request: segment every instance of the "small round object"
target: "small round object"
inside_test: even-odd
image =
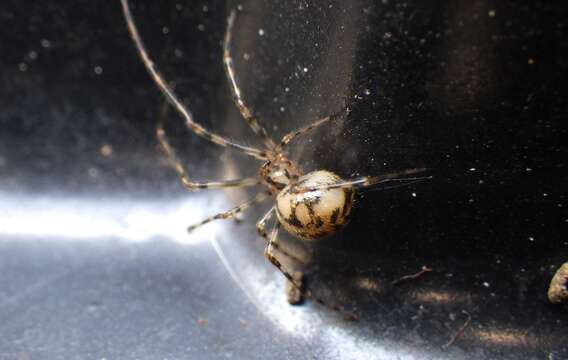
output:
[[[276,214],[284,229],[294,236],[307,240],[317,239],[334,233],[347,224],[353,205],[355,192],[354,187],[325,189],[308,191],[301,190],[339,183],[343,181],[340,177],[329,171],[320,170],[309,173],[301,177],[295,182],[285,187],[276,195]]]

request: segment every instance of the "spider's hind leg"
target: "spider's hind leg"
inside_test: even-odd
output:
[[[387,183],[400,183],[406,185],[425,180],[431,179],[433,176],[415,177],[410,177],[406,176],[424,172],[428,169],[422,168],[415,168],[395,172],[377,176],[368,176],[351,179],[335,183],[318,186],[302,188],[298,191],[305,192],[319,190],[325,190],[343,188],[351,188],[351,187],[359,189]]]
[[[291,285],[295,287],[299,293],[305,298],[311,299],[344,315],[347,320],[356,320],[358,316],[340,306],[330,303],[314,295],[304,287],[303,274],[299,274],[302,278],[298,279],[298,275],[291,273],[275,256],[273,252],[274,250],[274,245],[277,241],[277,237],[280,224],[278,221],[274,227],[270,236],[269,241],[265,249],[264,253],[267,259],[284,275]]]
[[[277,237],[280,226],[280,222],[276,222],[268,240],[268,242],[265,248],[264,253],[265,257],[285,276],[289,283],[297,289],[300,293],[305,294],[305,290],[302,281],[298,281],[297,276],[294,276],[276,257],[273,251],[277,248]]]

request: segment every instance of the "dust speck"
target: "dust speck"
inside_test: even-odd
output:
[[[111,145],[107,144],[103,144],[100,148],[100,154],[104,157],[110,157],[113,153],[114,150],[113,149]]]

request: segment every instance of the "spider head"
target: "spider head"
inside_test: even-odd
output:
[[[284,155],[280,154],[264,163],[260,169],[260,177],[264,183],[268,186],[272,194],[276,194],[281,190],[292,182],[297,180],[302,175],[298,168],[287,158]]]

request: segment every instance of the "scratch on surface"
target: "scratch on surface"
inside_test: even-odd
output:
[[[72,271],[68,270],[46,276],[44,276],[39,280],[33,284],[28,286],[12,295],[5,298],[0,301],[0,308],[11,305],[17,304],[21,299],[34,293],[44,288],[55,281],[65,276]]]
[[[249,291],[244,285],[240,278],[231,266],[225,254],[217,241],[216,237],[214,236],[209,237],[209,241],[217,254],[221,262],[233,280],[249,300],[257,309],[263,315],[268,317],[264,311],[261,305],[257,300]]]

